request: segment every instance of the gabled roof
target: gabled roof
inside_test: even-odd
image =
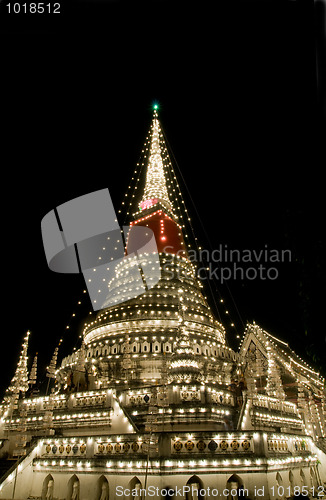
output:
[[[272,352],[277,362],[291,375],[298,381],[304,384],[308,384],[313,390],[323,391],[324,385],[324,379],[303,360],[290,348],[289,344],[272,335],[263,329],[255,323],[247,325],[239,351],[244,356],[249,349],[252,340],[260,350],[265,357],[268,349]]]

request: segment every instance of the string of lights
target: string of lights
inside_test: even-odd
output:
[[[129,222],[131,215],[137,213],[141,208],[141,203],[153,196],[160,197],[169,205],[171,210],[175,210],[175,216],[180,223],[180,227],[183,232],[188,251],[195,247],[198,256],[203,247],[199,245],[191,219],[177,178],[171,160],[171,155],[187,191],[187,187],[171,149],[167,147],[168,142],[158,118],[158,106],[156,103],[153,108],[153,117],[150,132],[146,137],[139,159],[119,210],[118,214],[126,213],[123,218],[124,222]],[[227,319],[227,323],[235,332],[236,339],[240,339],[235,320],[230,320],[230,313],[220,292],[219,287],[214,279],[205,279],[218,317],[221,322],[220,309],[221,305]],[[142,173],[150,163],[154,168],[147,168],[143,197],[139,204],[139,195],[142,185]],[[195,211],[210,247],[210,242],[195,205],[190,197]],[[82,336],[80,335],[76,342],[74,350],[79,346]],[[66,330],[70,330],[71,322],[66,325]],[[217,305],[215,298],[217,294],[220,306]],[[71,320],[75,318],[76,313],[72,313]],[[237,309],[238,315],[243,325],[242,319]],[[190,227],[190,235],[186,229]],[[88,315],[94,315],[91,310]],[[173,199],[173,206],[169,201]],[[61,344],[64,339],[59,339]],[[79,306],[82,301],[78,301]],[[80,313],[83,308],[79,308]],[[83,294],[87,293],[84,289]],[[229,292],[234,303],[233,297]]]

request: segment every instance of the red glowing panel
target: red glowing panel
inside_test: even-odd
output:
[[[186,246],[180,229],[176,222],[165,214],[160,210],[159,210],[145,217],[140,217],[139,219],[132,222],[131,227],[130,235],[128,239],[127,250],[127,254],[132,254],[136,249],[132,232],[132,227],[137,226],[144,226],[150,228],[154,233],[156,240],[158,252],[182,255],[183,256],[187,256]]]

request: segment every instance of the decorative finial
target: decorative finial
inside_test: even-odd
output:
[[[154,102],[152,107],[153,109],[154,115],[156,115],[158,110],[159,110],[159,104],[156,102]]]

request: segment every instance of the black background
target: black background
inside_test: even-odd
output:
[[[63,338],[59,359],[78,345],[84,317],[91,311],[82,276],[55,274],[48,269],[43,250],[40,228],[41,218],[56,206],[77,196],[108,186],[116,207],[120,206],[138,159],[152,117],[151,106],[154,101],[160,102],[160,118],[183,178],[179,178],[199,241],[207,249],[206,232],[213,249],[225,244],[231,249],[291,249],[293,262],[278,265],[279,277],[276,281],[246,280],[228,281],[227,287],[217,284],[216,302],[223,296],[224,302],[218,313],[227,330],[230,344],[236,347],[246,321],[254,320],[271,333],[290,343],[300,356],[320,369],[325,365],[324,305],[325,301],[325,180],[325,114],[325,54],[324,3],[304,1],[174,2],[153,0],[149,2],[61,2],[61,15],[8,15],[5,2],[0,5],[2,40],[1,112],[2,234],[2,314],[1,387],[5,388],[13,375],[24,333],[31,329],[30,356],[39,351],[40,378],[59,340]]]

